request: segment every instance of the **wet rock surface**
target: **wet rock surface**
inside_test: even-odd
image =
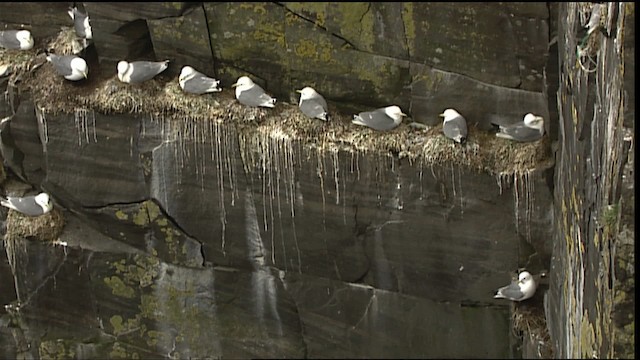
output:
[[[52,193],[65,218],[64,232],[51,243],[33,237],[5,239],[7,258],[0,267],[0,296],[6,307],[0,310],[0,353],[5,357],[296,357],[513,357],[520,353],[511,330],[513,320],[545,305],[551,335],[533,331],[526,337],[522,356],[550,356],[545,342],[552,341],[557,356],[611,356],[611,289],[604,280],[588,284],[584,292],[593,295],[582,308],[561,305],[581,292],[580,278],[596,279],[597,270],[612,274],[614,262],[597,258],[616,229],[611,221],[604,228],[580,215],[583,208],[600,209],[617,196],[599,193],[579,169],[587,158],[587,169],[607,178],[604,188],[616,188],[615,171],[623,166],[620,135],[614,132],[613,156],[597,160],[605,129],[589,126],[586,118],[616,125],[617,117],[597,117],[624,112],[625,125],[634,114],[634,88],[626,81],[623,95],[609,88],[600,99],[625,98],[623,110],[600,102],[600,116],[590,111],[594,74],[566,78],[578,26],[573,5],[515,4],[340,3],[333,4],[293,3],[85,3],[94,27],[90,80],[72,85],[50,76],[51,70],[38,53],[62,26],[72,25],[65,11],[70,4],[50,5],[46,17],[34,10],[28,28],[37,28],[36,49],[10,58],[21,63],[24,76],[0,82],[10,96],[0,103],[0,115],[10,117],[15,146],[24,156],[19,172],[33,185]],[[546,117],[551,135],[536,145],[502,143],[487,132],[490,120],[515,121],[530,110]],[[534,272],[548,268],[552,252],[551,285],[542,287],[530,302],[511,309],[509,303],[492,299],[493,293],[520,266]],[[350,113],[396,103],[416,121],[437,126],[418,131],[406,125],[383,135],[364,129],[352,129]],[[172,59],[168,72],[147,84],[133,88],[114,80],[116,60]],[[247,73],[280,100],[274,110],[246,110],[236,105],[228,86]],[[176,75],[186,63],[221,79],[225,92],[200,98],[183,96],[176,84]],[[297,115],[295,89],[312,84],[329,99],[332,122],[320,124]],[[462,148],[442,141],[437,115],[446,107],[457,107],[471,124],[469,142]],[[584,250],[575,238],[600,240],[588,244],[593,268],[574,266]],[[556,34],[561,76],[546,73]],[[1,4],[0,20],[16,27],[16,8]],[[604,37],[598,58],[614,59],[621,54]],[[634,74],[633,57],[625,50],[625,80]],[[590,318],[566,334],[559,324],[584,318]],[[561,79],[557,110],[554,89],[545,80]],[[629,322],[621,311],[615,321],[627,331]],[[584,223],[584,235],[565,224]],[[574,339],[581,347],[565,346],[564,339]],[[562,106],[574,101],[577,115]],[[616,268],[623,280],[628,265]],[[624,354],[624,344],[617,344],[616,354]],[[622,85],[616,74],[606,78]],[[582,188],[569,182],[584,179]],[[553,120],[560,109],[560,126]]]

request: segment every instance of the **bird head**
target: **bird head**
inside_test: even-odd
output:
[[[443,113],[439,114],[440,117],[443,117],[445,122],[449,120],[453,119],[459,116],[461,116],[455,109],[449,108],[447,109],[445,109]]]
[[[544,119],[542,116],[538,116],[531,113],[527,113],[524,117],[523,121],[526,126],[530,128],[539,129],[537,130],[543,131],[544,129]]]
[[[42,207],[45,213],[49,211],[53,208],[53,205],[50,198],[48,194],[43,192],[35,196],[34,199],[35,202]]]
[[[408,116],[397,106],[393,105],[385,108],[385,113],[394,120],[394,122],[398,123],[403,120],[401,119],[406,116]]]
[[[70,66],[74,69],[78,71],[83,75],[85,79],[88,77],[88,66],[86,62],[83,58],[77,57],[73,59],[72,59],[70,63]]]
[[[26,30],[21,30],[16,33],[16,38],[19,42],[20,44],[20,48],[23,50],[28,50],[34,47],[34,41],[30,31]]]
[[[519,274],[519,283],[524,283],[529,281],[532,280],[532,276],[528,271],[524,271]]]
[[[239,77],[236,83],[231,86],[234,87],[248,88],[254,85],[254,83],[250,78],[246,76]]]
[[[318,94],[316,90],[311,87],[306,87],[300,90],[297,90],[295,91],[301,94],[301,100],[305,100],[310,99],[314,97]]]
[[[181,72],[179,78],[179,82],[183,82],[184,81],[191,75],[195,73],[195,69],[190,66],[184,66],[181,70]]]

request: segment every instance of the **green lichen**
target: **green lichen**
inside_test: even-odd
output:
[[[116,276],[112,276],[110,277],[105,277],[104,280],[105,284],[111,289],[114,295],[130,299],[135,297],[136,293],[134,289],[126,284],[122,279]]]
[[[357,44],[359,50],[366,51],[373,51],[373,45],[375,44],[374,23],[374,13],[370,11],[371,3],[365,2],[342,2],[331,4],[335,6],[334,15],[341,17],[339,28],[343,37],[352,42]]]
[[[415,53],[416,31],[414,16],[414,12],[413,3],[409,2],[403,2],[402,19],[404,23],[405,32],[405,36],[407,43],[409,53],[410,57],[413,57]]]
[[[140,355],[136,352],[134,351],[129,352],[127,348],[124,347],[121,343],[117,341],[113,343],[112,348],[108,356],[112,359],[140,359]]]
[[[75,358],[75,352],[72,346],[74,343],[60,339],[55,340],[47,340],[41,341],[38,350],[39,355],[41,359],[70,359]]]
[[[119,210],[115,212],[115,215],[117,219],[126,221],[127,219],[128,221],[128,215],[121,210]]]

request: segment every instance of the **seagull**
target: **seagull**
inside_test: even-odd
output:
[[[352,122],[354,124],[366,126],[376,130],[383,131],[394,129],[401,123],[403,117],[408,115],[405,115],[398,106],[393,105],[371,111],[362,112],[354,116]]]
[[[443,131],[446,137],[451,139],[458,143],[462,144],[466,141],[467,133],[467,126],[465,118],[455,110],[450,108],[448,109],[438,116],[444,117],[443,126]]]
[[[499,132],[495,134],[498,137],[521,142],[531,142],[540,139],[544,134],[544,118],[542,117],[529,113],[524,116],[523,122],[519,122],[511,125],[499,125]]]
[[[503,298],[508,299],[514,301],[522,301],[531,298],[535,293],[537,285],[531,274],[527,271],[522,271],[519,275],[518,281],[512,281],[512,283],[506,286],[499,288],[494,298]]]
[[[88,14],[82,12],[76,7],[71,8],[73,9],[68,10],[68,14],[74,22],[75,31],[78,36],[82,38],[88,39],[92,39],[92,31],[91,27],[89,23],[89,18]]]
[[[323,96],[314,89],[310,87],[306,87],[295,91],[301,94],[300,97],[299,107],[302,112],[307,116],[313,119],[314,118],[320,119],[324,121],[328,120],[327,116],[329,116],[327,112],[328,108],[326,101]]]
[[[0,48],[3,48],[19,50],[28,50],[32,49],[34,45],[34,41],[30,31],[26,30],[5,30],[0,32]]]
[[[66,80],[76,81],[88,78],[88,65],[84,59],[75,55],[64,55],[60,56],[49,53],[45,59],[53,64],[54,68],[58,74],[63,76]]]
[[[236,98],[241,104],[252,107],[265,107],[274,108],[276,101],[276,99],[267,94],[259,85],[254,83],[248,76],[242,76],[231,86],[236,88],[235,91]]]
[[[126,61],[120,61],[117,66],[118,75],[118,79],[122,82],[133,84],[141,83],[151,79],[168,68],[169,60],[159,62],[143,61],[128,62]]]
[[[199,72],[190,66],[184,66],[181,71],[179,78],[179,83],[182,90],[188,93],[198,94],[198,95],[211,92],[219,92],[223,90],[218,87],[220,81],[213,78],[208,77],[202,73]]]
[[[48,194],[43,192],[37,195],[32,195],[24,197],[17,197],[9,196],[5,198],[0,198],[0,204],[4,206],[17,211],[25,215],[33,217],[45,214],[52,210],[53,205]]]

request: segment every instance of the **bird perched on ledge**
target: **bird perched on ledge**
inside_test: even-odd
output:
[[[181,71],[179,78],[179,82],[180,86],[184,92],[196,94],[200,95],[201,94],[213,92],[219,92],[223,90],[219,86],[220,81],[209,77],[199,72],[190,66],[184,66]]]
[[[523,121],[514,124],[506,125],[499,125],[494,123],[494,125],[498,125],[500,131],[495,135],[498,137],[521,142],[531,142],[540,139],[544,134],[544,118],[528,112],[524,117]]]
[[[537,286],[536,282],[531,274],[527,271],[522,271],[518,277],[518,281],[514,281],[510,284],[506,286],[499,288],[494,298],[503,298],[514,301],[522,301],[531,298],[535,293]]]
[[[34,40],[29,30],[5,30],[0,32],[0,48],[12,49],[17,50],[29,50],[33,48],[34,44]]]
[[[328,121],[328,112],[327,114],[328,107],[326,101],[323,96],[314,89],[310,87],[306,87],[295,91],[301,94],[300,97],[299,107],[302,112],[307,116],[311,118],[316,118],[324,121]]]
[[[53,64],[54,68],[59,75],[63,76],[66,80],[76,81],[88,78],[88,65],[84,59],[75,55],[59,55],[48,53],[46,59]]]
[[[267,94],[263,88],[256,84],[248,76],[242,76],[231,86],[236,88],[235,91],[236,98],[241,104],[252,107],[267,107],[271,108],[275,107],[276,99]]]
[[[17,211],[25,215],[33,217],[43,215],[49,212],[53,209],[53,205],[48,194],[43,192],[37,195],[31,195],[23,197],[17,197],[9,196],[5,198],[0,198],[0,203],[1,205]]]
[[[352,122],[353,124],[365,126],[380,131],[385,131],[394,129],[401,123],[404,116],[406,116],[398,106],[393,105],[371,111],[362,112],[354,116]]]
[[[449,138],[460,144],[464,143],[466,141],[467,133],[467,128],[466,119],[460,114],[455,110],[450,108],[448,109],[438,116],[444,117],[443,124],[443,132],[447,138]]]
[[[133,61],[135,62],[120,61],[117,66],[118,78],[121,82],[133,84],[141,83],[151,79],[165,70],[166,70],[169,64],[169,60],[159,62],[145,61]]]
[[[88,40],[92,39],[92,31],[91,27],[89,23],[89,18],[88,14],[82,12],[76,7],[71,8],[73,9],[68,10],[68,14],[74,22],[74,28],[77,36],[83,38],[88,39]]]

